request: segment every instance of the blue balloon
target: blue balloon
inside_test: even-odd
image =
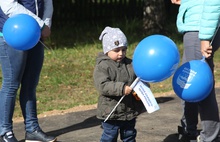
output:
[[[133,57],[133,66],[135,74],[143,81],[148,82],[159,82],[164,80],[168,78],[172,75],[173,75],[176,70],[178,67],[180,59],[180,56],[179,51],[175,43],[169,38],[163,35],[152,35],[143,39],[137,46],[134,52]]]
[[[7,44],[12,47],[19,50],[27,50],[33,48],[38,42],[40,38],[41,34],[41,30],[39,25],[36,20],[32,17],[26,14],[17,14],[7,19],[3,26],[3,36]]]
[[[212,71],[211,70],[207,63],[203,60],[193,60],[185,63],[178,68],[173,77],[172,82],[173,89],[177,96],[184,100],[188,102],[197,102],[201,101],[207,97],[211,91],[213,87],[214,82],[213,77]]]

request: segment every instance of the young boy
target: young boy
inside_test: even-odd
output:
[[[136,117],[141,113],[145,111],[145,107],[141,101],[132,95],[132,88],[128,86],[130,86],[136,77],[132,67],[132,60],[126,57],[127,43],[127,39],[123,32],[118,28],[106,27],[102,32],[99,39],[102,40],[103,53],[99,53],[96,61],[96,65],[94,71],[94,82],[96,87],[100,94],[98,101],[97,116],[98,119],[102,120],[102,124],[103,132],[100,141],[103,142],[116,142],[118,137],[118,133],[120,133],[120,137],[123,142],[135,142],[136,134],[137,133],[135,127],[136,121]],[[120,99],[124,94],[125,96],[108,120],[104,122],[105,118],[108,116]]]

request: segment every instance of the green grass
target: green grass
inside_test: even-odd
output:
[[[56,110],[63,110],[71,108],[75,106],[84,105],[94,104],[97,102],[98,94],[93,84],[93,71],[95,63],[95,60],[97,53],[102,51],[101,43],[98,38],[105,25],[75,25],[71,26],[61,27],[58,29],[53,29],[51,38],[46,41],[45,56],[45,60],[41,75],[40,81],[37,90],[37,97],[38,113],[42,113],[47,111]],[[129,48],[127,54],[128,57],[132,58],[133,53],[136,46],[145,36],[141,31],[142,22],[135,20],[129,21],[124,20],[124,23],[115,23],[108,26],[118,27],[122,29],[127,36],[129,44]],[[170,78],[158,83],[152,83],[151,88],[153,93],[159,93],[173,90],[172,89],[171,82],[172,76]],[[180,51],[181,56],[182,54],[182,46],[181,35],[177,34],[175,28],[175,23],[169,23],[167,29],[171,31],[169,36],[177,45]],[[216,59],[216,71],[215,69],[216,78],[219,82],[220,76],[220,71],[219,73],[220,63],[220,55],[217,51],[215,61]],[[19,106],[19,102],[17,98],[15,113],[14,114],[15,117],[21,117],[21,112]]]

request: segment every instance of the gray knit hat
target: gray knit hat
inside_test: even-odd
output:
[[[127,39],[124,33],[118,28],[106,27],[102,32],[99,38],[99,40],[102,40],[103,51],[104,53],[105,54],[110,51],[116,48],[124,46],[127,47]]]

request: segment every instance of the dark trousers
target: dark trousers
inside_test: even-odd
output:
[[[197,131],[197,127],[199,116],[198,118],[199,114],[200,116],[202,128],[200,135],[202,141],[213,141],[217,136],[219,132],[220,127],[219,118],[219,112],[217,103],[216,98],[215,89],[213,85],[213,88],[209,96],[202,101],[197,103],[194,103],[182,101],[183,109],[183,116],[181,120],[181,123],[186,132],[192,135],[196,135]],[[184,43],[183,63],[193,60],[198,60],[202,59],[202,56],[200,48],[200,41],[198,37],[198,32],[188,32],[184,34],[183,45]],[[216,51],[219,47],[220,36],[220,32],[218,32],[214,40],[212,45],[213,47],[213,51]],[[214,64],[213,60],[214,52],[212,57],[206,60],[210,67],[213,72],[214,69]],[[205,81],[204,84],[205,86]]]

